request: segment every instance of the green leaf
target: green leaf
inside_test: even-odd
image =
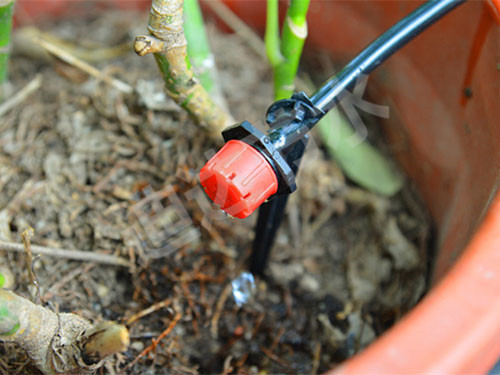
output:
[[[347,177],[362,187],[385,196],[391,196],[397,193],[403,186],[403,177],[393,166],[390,161],[378,150],[366,140],[361,140],[347,120],[341,115],[337,109],[332,109],[317,126],[320,135],[331,156],[338,162]]]

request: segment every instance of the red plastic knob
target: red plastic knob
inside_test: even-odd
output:
[[[235,140],[230,140],[214,155],[200,171],[200,181],[208,196],[227,213],[238,218],[244,218],[248,216],[270,196],[276,192],[278,187],[278,181],[274,170],[262,154],[257,150],[243,141]]]

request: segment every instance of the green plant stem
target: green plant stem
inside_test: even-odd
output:
[[[284,62],[284,58],[281,53],[280,44],[278,10],[279,7],[278,0],[267,0],[266,25],[265,35],[265,39],[266,53],[272,67],[275,69],[282,63]]]
[[[14,0],[0,0],[0,85],[6,81],[7,77],[7,67],[9,52],[10,41],[10,37],[12,25],[12,19],[14,8]]]
[[[212,134],[219,139],[221,130],[235,122],[225,110],[218,106],[196,78],[187,54],[187,45],[183,25],[183,0],[153,0],[152,3],[148,26],[151,36],[140,36],[136,38],[134,45],[135,52],[142,56],[149,53],[153,53],[164,80],[168,94],[200,123],[210,129]]]
[[[198,0],[184,0],[183,8],[184,12],[184,31],[187,42],[187,50],[189,59],[195,70],[195,72],[203,87],[210,93],[217,85],[215,79],[212,74],[214,66],[214,59],[210,49],[206,35],[202,14],[199,5]]]
[[[189,60],[193,67],[194,72],[201,84],[219,106],[227,111],[227,105],[221,90],[218,78],[217,69],[215,63],[215,59],[210,47],[207,36],[201,11],[198,0],[184,0],[183,8],[184,14],[184,32],[187,42],[187,51]]]
[[[125,326],[113,322],[105,321],[93,325],[87,320],[75,314],[69,313],[56,313],[32,302],[10,291],[0,289],[0,341],[16,343],[25,350],[30,358],[43,374],[49,375],[62,374],[87,374],[94,373],[102,364],[101,360],[114,353],[125,350],[129,344],[129,333]]]
[[[268,12],[266,23],[266,51],[274,72],[274,88],[276,100],[288,98],[292,95],[295,87],[294,83],[304,43],[307,36],[307,23],[306,18],[310,0],[291,0],[286,15],[282,28],[281,43],[279,43],[278,26],[278,0],[268,0],[267,10]]]

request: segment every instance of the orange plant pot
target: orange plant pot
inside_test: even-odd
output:
[[[500,1],[469,1],[437,23],[392,57],[371,75],[367,89],[377,103],[389,106],[391,116],[382,123],[394,155],[422,195],[437,227],[438,235],[433,288],[423,300],[401,321],[363,352],[333,370],[332,374],[347,374],[486,373],[500,355],[500,196],[497,192],[500,179]],[[327,50],[336,61],[347,62],[378,35],[418,6],[416,1],[340,1],[313,0],[308,14],[309,32],[306,50]],[[262,32],[265,24],[265,2],[254,0],[223,0],[247,23]],[[69,4],[82,6],[83,1],[43,0],[19,0],[20,16],[29,17],[47,12],[51,15],[65,13]],[[107,0],[100,4],[123,7],[147,7],[149,2]]]

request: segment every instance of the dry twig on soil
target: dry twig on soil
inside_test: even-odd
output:
[[[167,336],[174,328],[178,322],[181,318],[181,314],[177,313],[166,329],[155,339],[152,340],[152,344],[147,347],[131,362],[123,369],[123,373],[134,366],[141,358],[145,356],[149,353],[156,350],[157,345],[159,344],[161,340]]]
[[[13,108],[21,103],[26,99],[33,93],[41,87],[42,79],[41,75],[37,75],[34,79],[29,82],[26,86],[17,93],[11,97],[0,104],[0,118],[9,111]]]
[[[129,267],[130,263],[126,259],[112,255],[93,252],[75,250],[65,249],[61,249],[39,246],[35,245],[31,245],[31,250],[34,254],[38,254],[74,260],[92,262],[110,265]],[[0,240],[0,250],[4,251],[19,252],[25,252],[24,245],[16,243]]]
[[[218,335],[218,322],[223,310],[224,306],[225,303],[231,292],[231,286],[229,283],[223,290],[216,305],[216,309],[211,321],[211,333],[212,337],[216,338]]]
[[[267,60],[265,44],[261,38],[225,4],[221,0],[207,1],[206,3],[216,15],[224,21],[237,35],[241,37],[256,54],[264,60]]]
[[[56,56],[65,62],[78,68],[92,76],[107,83],[111,85],[122,92],[126,94],[130,94],[133,92],[133,88],[129,85],[122,81],[112,77],[102,72],[91,65],[80,59],[74,56],[62,48],[48,41],[41,38],[37,38],[37,43],[55,56]]]
[[[56,35],[51,33],[45,32],[33,26],[27,26],[17,29],[13,37],[14,53],[24,55],[32,59],[44,61],[51,61],[50,53],[37,43],[37,38],[40,38],[62,48],[72,55],[87,62],[97,62],[116,58],[130,52],[130,46],[129,42],[119,44],[111,46],[100,46],[93,43],[91,46],[76,44],[71,41],[60,38]]]
[[[171,304],[172,300],[168,298],[164,300],[154,304],[143,310],[133,315],[127,319],[126,320],[127,325],[129,325],[146,316],[156,311],[167,307]]]

